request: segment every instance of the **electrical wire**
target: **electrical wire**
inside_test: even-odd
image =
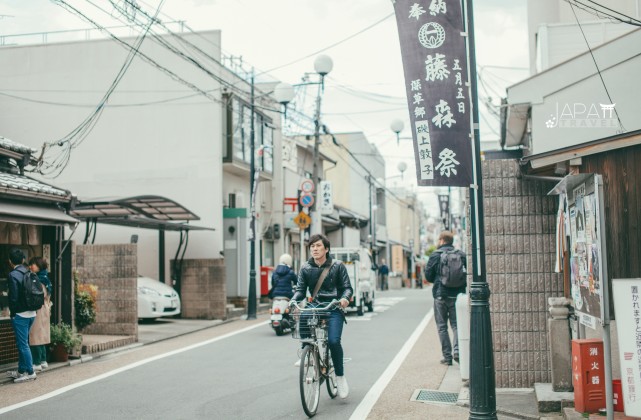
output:
[[[71,150],[79,146],[86,138],[96,125],[104,109],[105,104],[124,76],[137,54],[149,30],[155,21],[150,19],[147,29],[136,41],[135,45],[131,48],[125,61],[121,67],[114,80],[97,105],[93,113],[88,116],[75,128],[63,138],[53,141],[47,142],[43,145],[41,154],[36,165],[36,169],[42,174],[55,178],[61,174],[67,166],[70,160]],[[65,148],[50,163],[45,160],[45,156],[53,145]],[[77,10],[63,0],[57,2],[62,6]],[[157,16],[165,0],[161,0],[155,15]]]
[[[636,19],[630,17],[619,12],[613,11],[623,16],[629,17],[627,21],[619,17],[603,11],[592,6],[585,4],[578,0],[563,0],[572,6],[576,7],[602,19],[604,15],[611,20],[614,20],[623,23],[635,26],[641,26],[641,22]],[[590,2],[600,6],[608,10],[613,10],[599,4],[595,2]],[[573,9],[573,13],[576,14]]]
[[[381,19],[356,32],[351,35],[336,42],[297,59],[289,62],[269,69],[264,71],[263,73],[266,73],[289,66],[309,58],[322,52],[326,51],[351,39],[373,28],[391,17],[395,15],[395,13],[390,13]]]
[[[611,104],[614,104],[604,80],[601,72],[594,56],[592,49],[589,44],[584,32],[581,24],[572,5],[570,6],[575,17],[577,23],[585,41],[587,47],[589,51],[602,84],[609,100]],[[620,119],[620,117],[616,108],[614,108],[614,111],[620,126],[621,132],[625,132],[626,131]]]

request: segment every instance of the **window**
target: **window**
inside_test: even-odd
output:
[[[224,148],[225,154],[222,161],[229,162],[239,162],[249,165],[251,158],[251,105],[234,96],[227,98],[228,104],[225,110],[227,126],[226,133],[226,138],[227,142]],[[269,124],[271,121],[268,117],[255,110],[254,127],[254,146],[256,151],[261,146],[270,146],[265,148],[262,158],[256,160],[257,168],[268,173],[273,173],[273,158],[272,154],[273,140],[273,129]]]

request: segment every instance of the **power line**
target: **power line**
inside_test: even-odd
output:
[[[150,21],[145,31],[137,40],[135,46],[131,48],[125,61],[121,67],[114,80],[96,107],[93,113],[86,117],[84,121],[65,136],[58,140],[45,143],[42,148],[42,152],[37,164],[36,169],[44,175],[49,175],[54,178],[60,175],[68,165],[71,155],[71,150],[79,146],[86,138],[96,125],[101,115],[104,110],[104,106],[115,89],[126,73],[137,54],[149,30],[156,19]],[[47,151],[54,145],[66,148],[54,158],[52,163],[47,163],[44,158]],[[156,17],[162,7],[164,0],[161,0],[156,11]],[[75,9],[64,1],[60,0],[61,6]]]
[[[587,47],[589,51],[599,76],[599,77],[611,104],[614,104],[611,97],[604,80],[591,48],[586,37],[581,24],[579,21],[573,6],[570,3],[570,6],[575,17],[577,23],[585,41]],[[626,131],[620,119],[620,117],[616,108],[614,108],[614,111],[620,126],[622,132]]]
[[[391,13],[386,16],[351,35],[336,42],[330,45],[315,51],[300,58],[284,64],[274,67],[262,72],[262,73],[266,73],[289,66],[311,57],[320,53],[326,51],[351,39],[369,30],[383,22],[396,14]]]
[[[614,13],[618,14],[627,18],[631,21],[635,21],[641,24],[641,20],[639,20],[625,14],[615,10],[607,7],[595,1],[590,0],[586,0],[602,8],[610,11]]]
[[[603,11],[592,6],[585,4],[578,0],[565,0],[571,7],[573,6],[578,8],[584,11],[600,18],[603,18],[603,16],[607,16],[611,20],[615,20],[622,23],[629,24],[635,26],[641,26],[641,21],[631,20],[624,20],[619,17]],[[573,8],[573,13],[576,15]]]

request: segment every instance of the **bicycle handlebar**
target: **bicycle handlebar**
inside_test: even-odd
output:
[[[328,310],[334,308],[332,307],[340,306],[340,301],[335,299],[333,299],[327,306],[323,307],[317,307],[307,308],[299,306],[297,301],[293,300],[290,301],[290,306],[294,306],[295,307],[299,310],[303,312],[308,311],[306,312],[319,311]]]

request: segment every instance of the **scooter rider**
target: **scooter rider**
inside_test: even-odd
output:
[[[329,268],[327,275],[311,305],[323,306],[335,299],[339,301],[342,308],[348,307],[353,291],[347,271],[342,262],[333,260],[329,255],[330,243],[327,237],[321,234],[315,234],[309,238],[309,247],[312,257],[302,267],[299,274],[295,292],[292,300],[298,302],[305,298],[307,290],[312,294],[323,270]],[[343,312],[335,307],[328,316],[328,343],[337,379],[338,395],[342,398],[348,398],[349,388],[344,374],[343,359],[343,349],[341,343],[341,339],[344,321],[345,321]]]
[[[293,295],[293,289],[298,281],[295,273],[292,269],[292,259],[291,255],[285,253],[280,257],[278,265],[272,275],[272,288],[271,295],[273,298],[280,297],[284,297],[291,299]]]

